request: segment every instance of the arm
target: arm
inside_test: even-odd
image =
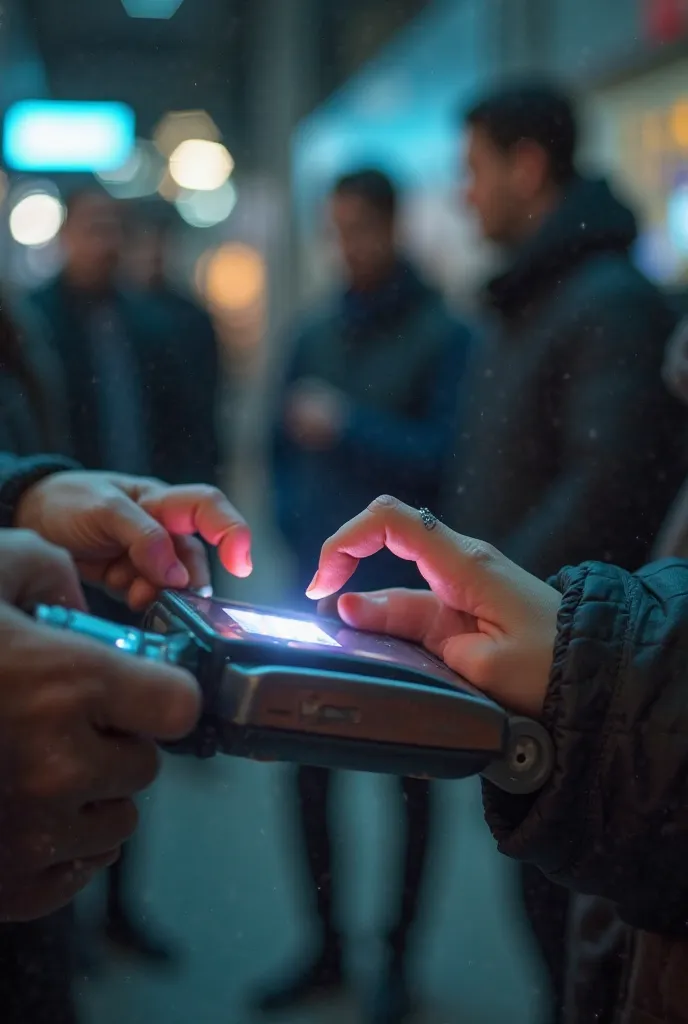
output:
[[[437,481],[449,448],[455,436],[459,386],[466,362],[470,343],[469,333],[466,329],[457,325],[443,345],[436,365],[431,368],[425,386],[425,412],[422,418],[415,419],[396,417],[369,407],[356,404],[351,411],[343,442],[352,452],[365,453],[366,461],[379,463],[386,468],[402,469],[413,474],[416,480]]]
[[[685,931],[688,912],[688,667],[688,565],[679,561],[651,565],[634,576],[610,566],[593,564],[561,572],[555,584],[564,593],[544,718],[556,742],[557,766],[553,778],[537,798],[510,797],[485,784],[486,818],[504,854],[534,863],[556,881],[581,891],[605,897],[617,903],[628,924],[648,930],[668,933]]]
[[[590,557],[590,538],[599,538],[599,545],[615,542],[611,555],[630,550],[646,551],[655,535],[674,492],[665,477],[678,463],[679,406],[664,391],[660,379],[664,325],[654,302],[644,294],[612,296],[603,308],[583,309],[566,340],[567,358],[560,371],[569,375],[557,408],[550,411],[561,420],[559,463],[561,469],[544,500],[503,545],[510,558],[544,578],[562,564],[580,562]],[[638,540],[639,521],[644,535]]]

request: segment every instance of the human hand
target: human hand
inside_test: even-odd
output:
[[[345,426],[348,413],[348,402],[344,394],[321,380],[308,378],[298,382],[292,389],[287,399],[285,410],[285,425],[293,440],[305,449],[313,451],[325,451],[331,449],[340,438]]]
[[[0,531],[0,848],[0,920],[27,920],[43,916],[66,904],[102,868],[111,865],[134,830],[138,816],[131,796],[151,783],[157,774],[158,754],[155,740],[177,740],[194,729],[200,710],[200,695],[194,679],[180,669],[136,659],[77,636],[39,625],[12,605],[28,606],[42,601],[84,608],[77,572],[67,554],[26,531]]]
[[[146,608],[160,588],[204,587],[211,581],[205,549],[196,534],[215,547],[225,568],[238,577],[248,576],[252,570],[250,554],[250,532],[247,524],[218,489],[206,485],[170,486],[156,480],[109,473],[70,471],[44,477],[21,497],[14,525],[32,530],[71,553],[84,580],[126,593],[132,609]]]
[[[367,557],[386,547],[400,558],[415,561],[432,591],[392,590],[366,594],[345,594],[338,599],[338,612],[343,621],[354,628],[386,633],[422,644],[468,681],[502,705],[536,718],[541,715],[548,685],[561,598],[558,592],[512,563],[489,545],[457,534],[439,523],[430,531],[425,528],[419,512],[385,495],[372,503],[367,510],[341,528],[323,547],[318,571],[307,593],[314,600],[320,600],[340,590],[353,574],[361,558]]]
[[[688,319],[684,319],[671,336],[666,348],[662,374],[667,389],[676,397],[688,404]]]

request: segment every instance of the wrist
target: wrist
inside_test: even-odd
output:
[[[20,527],[27,526],[27,499],[32,491],[41,481],[57,473],[79,469],[78,464],[69,459],[56,456],[38,456],[34,458],[18,459],[15,466],[0,478],[0,528]]]

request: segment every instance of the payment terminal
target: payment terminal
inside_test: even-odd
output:
[[[422,648],[392,637],[353,630],[336,620],[250,606],[182,592],[165,591],[149,612],[142,631],[108,623],[76,611],[41,607],[35,612],[39,621],[87,635],[132,654],[185,666],[197,678],[203,694],[203,716],[194,734],[173,749],[206,758],[219,752],[242,757],[411,776],[453,779],[481,774],[509,793],[533,793],[545,784],[553,768],[553,748],[548,734],[538,722],[508,714]]]

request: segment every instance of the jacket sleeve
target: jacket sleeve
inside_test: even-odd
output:
[[[670,327],[670,317],[658,309],[657,299],[643,291],[629,295],[627,290],[611,296],[604,307],[599,300],[583,305],[565,339],[560,375],[567,380],[552,382],[561,397],[551,414],[559,432],[558,464],[562,467],[542,502],[502,545],[511,558],[544,579],[561,565],[582,562],[590,555],[589,536],[616,537],[620,550],[649,550],[674,491],[667,486],[666,467],[680,465],[679,436],[688,419],[681,407],[665,391],[660,376],[664,338]],[[637,526],[641,513],[647,532],[638,545]],[[634,515],[624,516],[623,503],[633,504]]]
[[[650,931],[688,935],[688,562],[666,561],[649,566],[634,576],[600,562],[561,572],[555,583],[564,594],[544,719],[556,746],[556,768],[550,781],[536,797],[512,797],[484,784],[486,819],[504,854],[536,864],[556,882],[614,901],[628,924]]]
[[[460,381],[464,372],[470,345],[470,334],[466,328],[457,324],[450,330],[435,365],[431,367],[426,387],[423,415],[413,419],[389,415],[376,409],[358,404],[353,408],[343,441],[344,446],[354,455],[364,455],[368,463],[378,463],[384,468],[407,472],[415,481],[435,483],[442,471],[456,433]]]
[[[31,486],[52,473],[80,468],[77,463],[65,458],[50,455],[21,458],[6,452],[0,452],[0,528],[8,528],[13,526],[17,506],[22,496]]]

